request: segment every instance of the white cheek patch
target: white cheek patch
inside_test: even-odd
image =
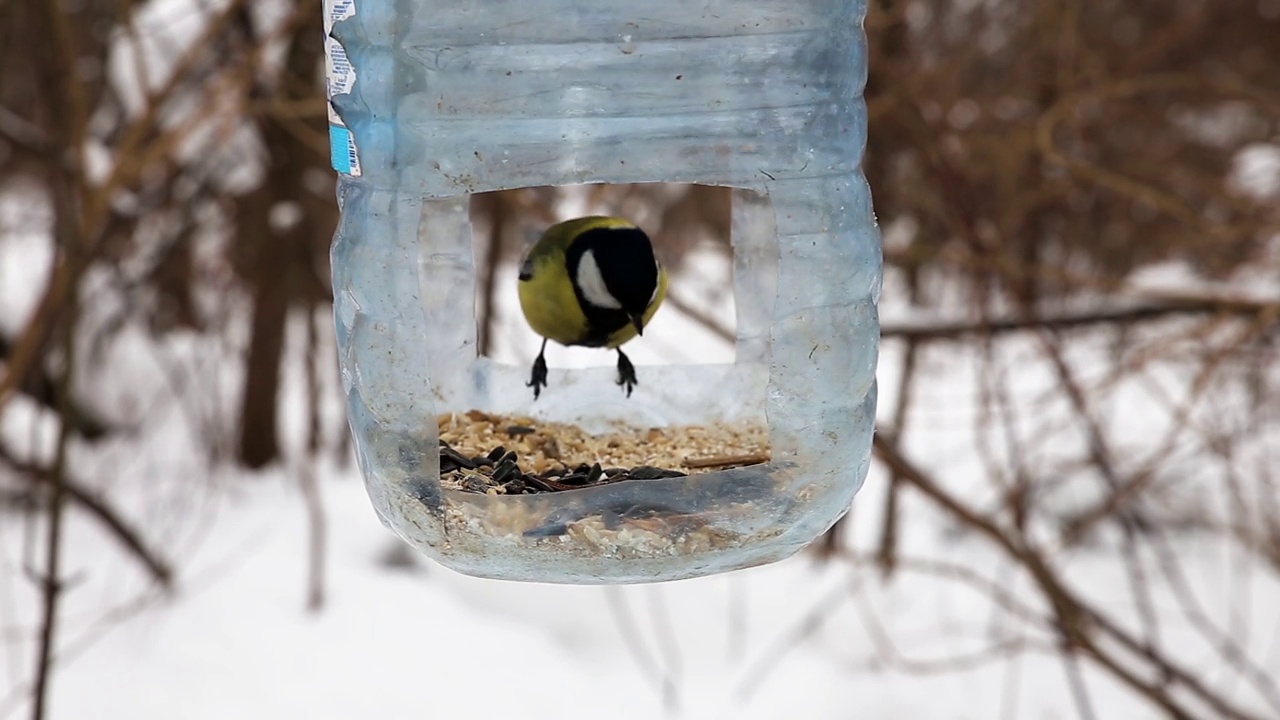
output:
[[[611,309],[621,309],[622,305],[608,290],[597,262],[594,257],[593,251],[587,250],[580,259],[577,270],[577,283],[585,300],[590,304],[597,307]]]

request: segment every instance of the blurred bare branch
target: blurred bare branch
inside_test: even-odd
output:
[[[1183,297],[1126,307],[1072,312],[1036,314],[1010,318],[985,316],[971,321],[943,322],[917,325],[885,324],[882,328],[882,337],[921,341],[958,340],[1034,330],[1066,330],[1098,326],[1118,326],[1167,320],[1185,316],[1223,315],[1257,319],[1273,326],[1280,321],[1280,301],[1269,302],[1208,297]]]
[[[140,531],[128,521],[105,499],[72,478],[64,476],[62,483],[66,497],[103,525],[104,529],[118,541],[128,553],[134,556],[160,586],[167,589],[172,585],[173,571],[170,562],[149,548]],[[0,447],[0,462],[36,487],[48,484],[53,468],[45,468],[13,458],[4,447]]]
[[[1028,538],[963,503],[937,481],[904,456],[892,439],[880,431],[875,438],[875,454],[910,485],[966,527],[991,542],[1022,568],[1035,583],[1044,600],[1054,612],[1054,623],[1068,653],[1080,652],[1117,680],[1176,718],[1192,718],[1202,716],[1182,697],[1183,692],[1210,708],[1220,717],[1245,720],[1263,717],[1246,710],[1201,682],[1194,673],[1148,644],[1137,640],[1105,611],[1086,601],[1066,585],[1051,563]],[[1164,678],[1159,683],[1146,680],[1152,676]],[[1272,698],[1273,706],[1280,708],[1280,702]]]

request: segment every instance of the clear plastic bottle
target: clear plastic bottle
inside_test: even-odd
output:
[[[419,550],[460,572],[492,578],[577,583],[637,582],[680,579],[757,565],[790,556],[826,530],[846,511],[866,476],[874,421],[881,251],[868,188],[859,168],[866,134],[864,0],[487,0],[329,0],[333,161],[340,174],[341,223],[332,250],[336,326],[351,430],[370,497],[382,521]],[[611,368],[551,372],[551,389],[535,404],[527,386],[528,368],[499,365],[476,354],[475,274],[468,206],[472,193],[531,186],[659,181],[733,187],[734,287],[737,313],[737,357],[732,365],[643,367],[643,382],[629,400],[613,385]],[[439,481],[437,415],[474,409],[596,426],[604,419],[659,426],[746,419],[767,420],[772,460],[763,464],[680,478],[627,481],[565,492],[495,496],[442,489]],[[577,524],[604,518],[613,536],[571,531]],[[624,519],[644,517],[644,531],[629,532]]]

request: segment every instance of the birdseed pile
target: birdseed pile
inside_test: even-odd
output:
[[[458,547],[473,545],[477,552],[494,541],[554,552],[620,558],[676,556],[740,546],[747,538],[732,530],[737,516],[750,516],[751,503],[774,492],[767,473],[752,479],[737,478],[665,488],[649,497],[642,491],[638,500],[579,501],[574,494],[556,498],[557,493],[625,481],[670,481],[683,477],[770,462],[767,428],[758,424],[723,424],[659,428],[616,427],[610,432],[594,436],[573,425],[473,411],[439,416],[441,488],[460,492],[444,500],[445,532]],[[528,502],[483,502],[496,496],[531,496]],[[711,516],[704,510],[718,508]]]
[[[526,494],[561,491],[630,479],[662,479],[769,462],[767,429],[758,425],[736,424],[639,429],[621,426],[609,434],[592,435],[571,424],[535,422],[532,418],[499,416],[472,410],[464,414],[446,414],[438,417],[441,483],[443,488],[489,494]]]

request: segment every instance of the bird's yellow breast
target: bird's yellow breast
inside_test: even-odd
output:
[[[571,345],[580,341],[588,334],[589,328],[587,320],[580,307],[566,268],[564,253],[560,250],[531,258],[535,265],[530,279],[519,281],[518,292],[522,310],[530,326],[537,334],[564,345]]]

